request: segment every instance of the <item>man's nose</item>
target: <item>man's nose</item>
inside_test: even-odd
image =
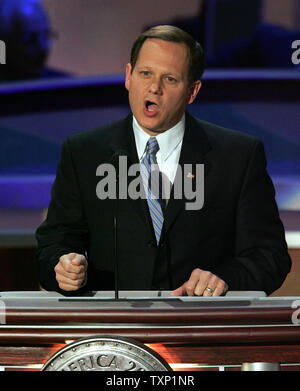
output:
[[[149,91],[154,94],[161,94],[162,92],[162,88],[160,79],[154,79],[153,81],[152,79],[150,86]]]

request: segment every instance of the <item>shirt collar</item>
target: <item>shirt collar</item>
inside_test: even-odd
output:
[[[157,135],[156,138],[158,142],[162,159],[167,160],[170,155],[174,150],[182,141],[184,135],[185,125],[185,113],[181,120],[175,125],[171,128],[164,132]],[[141,159],[145,151],[147,142],[151,136],[142,129],[138,123],[135,117],[133,115],[133,128],[139,161]]]

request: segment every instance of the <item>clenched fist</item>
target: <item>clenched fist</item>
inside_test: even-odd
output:
[[[56,274],[56,279],[58,283],[60,288],[66,291],[73,291],[78,289],[85,283],[86,277],[86,273],[88,264],[85,256],[80,254],[74,253],[70,253],[64,255],[60,257],[58,262],[54,269]]]

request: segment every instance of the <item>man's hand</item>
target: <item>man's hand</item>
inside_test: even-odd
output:
[[[191,274],[190,278],[183,285],[176,289],[171,293],[171,296],[182,296],[186,295],[191,296],[219,296],[225,293],[228,289],[228,285],[221,279],[215,275],[208,271],[203,270],[199,269],[194,269]]]
[[[79,289],[85,281],[86,277],[86,273],[88,264],[85,256],[80,254],[73,253],[69,253],[64,255],[60,257],[58,262],[54,269],[56,274],[56,279],[58,283],[60,288],[66,291],[71,291]]]

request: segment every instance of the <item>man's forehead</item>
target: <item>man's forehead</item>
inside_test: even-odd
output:
[[[165,50],[172,50],[172,48],[177,48],[184,52],[186,52],[187,55],[189,51],[187,45],[183,42],[179,42],[160,38],[156,38],[150,37],[146,39],[145,40],[141,47],[141,51],[144,49],[154,45],[158,47],[159,46],[163,48]]]
[[[180,64],[187,64],[189,58],[189,54],[188,47],[184,43],[178,42],[169,41],[161,39],[153,38],[148,38],[143,44],[141,48],[137,59],[137,63],[142,63],[145,61],[159,61],[160,59],[163,61],[169,61],[175,68]],[[175,56],[176,57],[175,62],[172,62]]]

